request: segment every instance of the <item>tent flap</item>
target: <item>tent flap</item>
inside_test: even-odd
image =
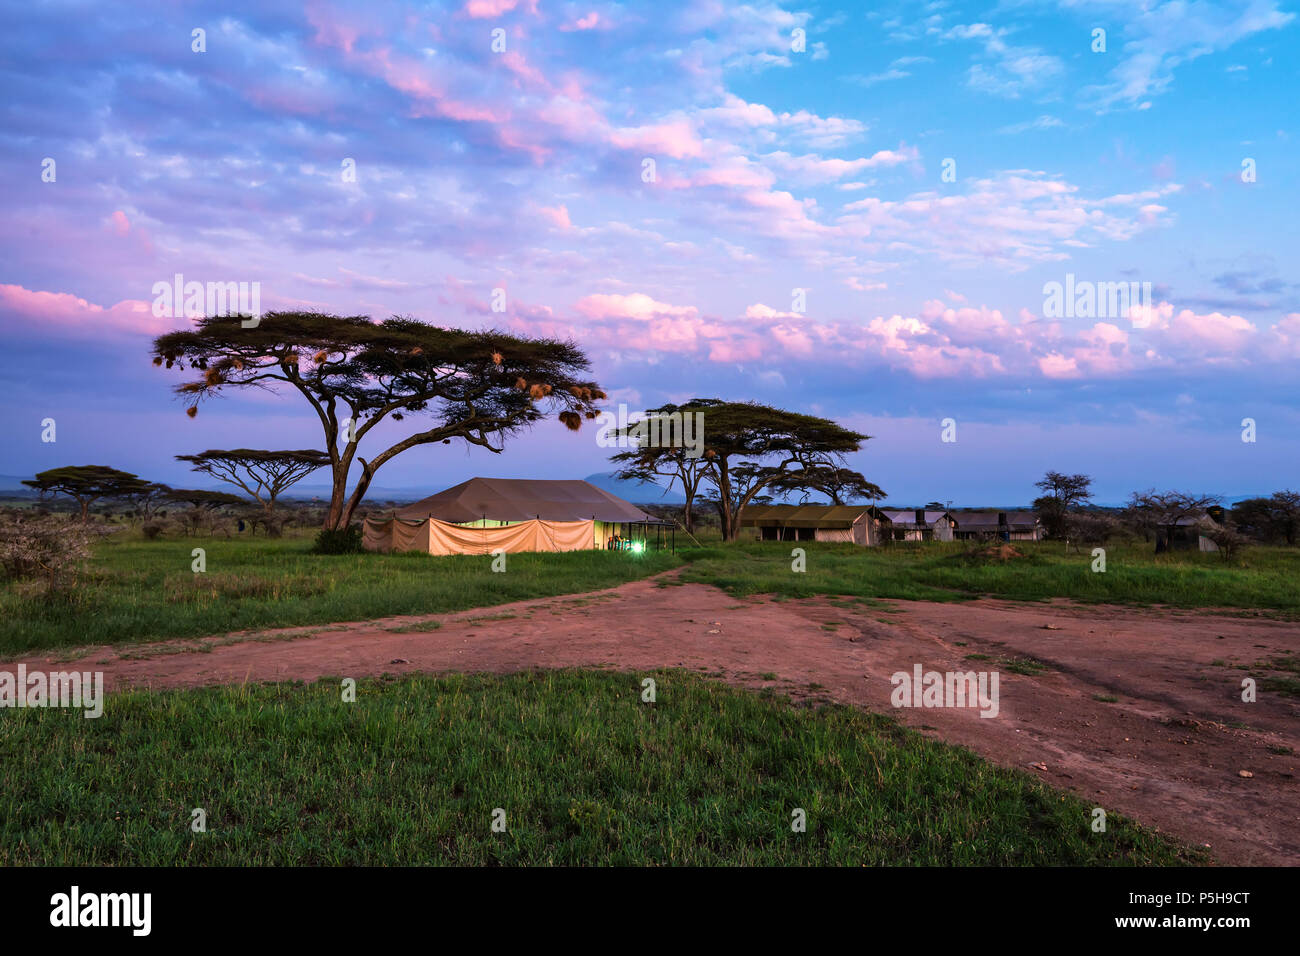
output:
[[[500,527],[466,527],[433,518],[417,523],[396,520],[378,521],[365,519],[362,544],[369,550],[421,551],[435,555],[470,554],[484,555],[499,551],[510,553],[525,552],[556,552],[596,548],[596,530],[594,521],[551,521],[534,519]]]

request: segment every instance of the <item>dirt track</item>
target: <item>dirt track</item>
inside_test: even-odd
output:
[[[1210,851],[1221,863],[1293,865],[1300,861],[1300,701],[1260,691],[1257,703],[1241,702],[1241,679],[1257,673],[1211,662],[1245,665],[1300,648],[1300,624],[1204,614],[1065,604],[892,602],[888,610],[821,599],[777,602],[764,598],[736,599],[703,584],[663,587],[651,579],[604,591],[438,616],[440,630],[399,634],[386,630],[421,618],[393,618],[332,629],[297,628],[213,647],[209,653],[176,652],[194,642],[93,650],[68,667],[103,670],[109,689],[130,685],[154,688],[423,671],[510,671],[538,667],[606,665],[621,669],[681,667],[716,673],[737,684],[776,687],[795,697],[817,696],[896,715],[909,725],[967,747],[1000,764],[1025,769],[1110,811],[1117,810]],[[983,720],[974,709],[893,709],[890,675],[917,665],[937,671],[997,670],[1000,674],[1000,715]],[[1048,667],[1027,677],[1007,671],[1005,661],[1029,656]],[[26,658],[29,668],[67,658]]]

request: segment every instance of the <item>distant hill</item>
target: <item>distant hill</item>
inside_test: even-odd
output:
[[[4,494],[10,497],[17,495],[30,495],[35,496],[39,494],[36,490],[23,485],[22,482],[24,478],[20,476],[0,475],[0,494]]]
[[[601,489],[634,504],[684,504],[685,496],[675,488],[669,489],[656,483],[620,480],[616,476],[616,472],[589,474],[584,480]]]

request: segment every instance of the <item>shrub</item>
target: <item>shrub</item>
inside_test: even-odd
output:
[[[1204,535],[1216,545],[1222,558],[1226,560],[1232,560],[1253,543],[1251,539],[1229,524],[1219,524],[1212,521],[1206,521],[1201,523],[1198,529],[1200,534]]]
[[[143,525],[141,529],[142,533],[147,540],[154,540],[160,536],[164,530],[164,525],[156,522],[150,522]]]
[[[70,520],[60,516],[35,514],[17,509],[0,510],[0,570],[5,578],[14,580],[33,579],[43,580],[47,593],[67,587],[76,580],[84,560],[90,556],[90,543],[110,530],[93,523]]]
[[[331,555],[359,553],[363,551],[362,540],[362,528],[358,525],[352,525],[346,528],[330,530],[326,529],[321,531],[318,535],[313,549],[315,553]]]
[[[1067,537],[1077,542],[1088,544],[1105,544],[1120,531],[1120,524],[1118,520],[1107,514],[1088,512],[1077,512],[1067,516],[1064,523]]]

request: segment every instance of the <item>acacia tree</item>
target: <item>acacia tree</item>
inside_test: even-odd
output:
[[[1282,539],[1289,545],[1294,545],[1300,525],[1300,493],[1286,490],[1275,493],[1268,498],[1245,499],[1234,504],[1231,510],[1231,517],[1237,529],[1262,540]]]
[[[843,505],[850,501],[883,499],[887,495],[879,486],[868,480],[860,473],[831,463],[826,463],[787,473],[772,483],[770,489],[781,494],[799,494],[801,503],[807,500],[809,494],[815,492],[825,495],[832,505]]]
[[[688,534],[695,531],[694,506],[708,462],[702,455],[692,458],[687,448],[676,445],[654,445],[646,444],[611,456],[611,461],[621,465],[615,476],[621,480],[645,481],[653,483],[659,478],[667,478],[670,490],[675,483],[681,486],[684,497],[683,523]],[[647,419],[657,417],[667,420],[675,414],[679,422],[683,406],[668,404],[646,411]],[[724,404],[718,399],[694,399],[689,406],[693,412],[699,412],[706,408]],[[612,431],[616,438],[628,437],[637,427],[633,425],[626,429]],[[664,435],[664,429],[660,428],[655,433]]]
[[[1203,519],[1208,508],[1218,503],[1219,496],[1196,495],[1177,491],[1157,492],[1153,489],[1146,492],[1134,492],[1130,499],[1128,509],[1145,517],[1157,530],[1155,551],[1159,554],[1172,546],[1173,538],[1179,523],[1185,519]]]
[[[222,507],[242,506],[246,503],[242,497],[227,492],[202,489],[174,489],[167,495],[167,500],[190,505],[190,510],[180,518],[185,523],[187,534],[196,533],[204,527],[215,526],[215,512]]]
[[[164,483],[146,482],[140,487],[121,496],[132,505],[137,516],[146,520],[151,519],[159,506],[167,501],[171,500],[172,489]]]
[[[1035,486],[1046,493],[1034,500],[1032,506],[1037,513],[1048,536],[1054,538],[1065,538],[1070,526],[1070,513],[1092,498],[1090,477],[1082,474],[1068,475],[1049,470],[1041,481],[1035,482]]]
[[[683,512],[683,525],[688,533],[694,533],[694,504],[705,469],[706,464],[703,458],[691,459],[683,448],[657,448],[622,452],[611,456],[611,460],[622,465],[615,474],[618,479],[655,483],[657,478],[667,478],[669,489],[676,483],[681,486],[685,500]]]
[[[193,464],[193,470],[204,473],[240,488],[261,505],[268,519],[273,515],[276,499],[285,490],[312,472],[330,464],[330,455],[316,450],[270,451],[247,449],[210,450],[194,455],[177,455],[175,459]]]
[[[37,473],[33,480],[24,480],[22,484],[39,490],[43,495],[47,493],[65,494],[75,499],[79,503],[81,520],[88,521],[89,507],[93,502],[102,498],[126,498],[141,492],[151,484],[133,474],[104,466],[66,466]]]
[[[831,421],[750,402],[721,402],[695,408],[683,405],[683,414],[698,410],[704,415],[704,484],[712,490],[708,496],[719,512],[723,540],[734,540],[738,535],[744,508],[776,484],[802,472],[841,462],[844,454],[859,450],[869,436],[853,432]]]
[[[630,463],[620,477],[670,477],[690,488],[689,498],[707,501],[717,509],[724,541],[736,538],[744,508],[753,502],[765,502],[780,482],[785,488],[816,487],[828,477],[827,469],[843,469],[843,454],[858,450],[869,437],[847,430],[829,420],[778,409],[752,402],[725,402],[718,399],[696,399],[689,403],[652,410],[650,415],[701,416],[703,430],[702,455],[690,460],[684,448],[646,446],[614,456],[614,460]],[[633,438],[655,432],[636,423],[611,434]]]
[[[196,509],[213,510],[223,506],[243,505],[244,501],[240,496],[226,492],[203,489],[173,489],[167,496],[167,500],[181,503],[185,503]]]
[[[400,453],[418,445],[462,441],[500,453],[506,439],[553,413],[571,431],[597,415],[595,403],[606,394],[585,376],[590,363],[574,343],[518,337],[494,330],[472,331],[442,328],[398,316],[377,323],[364,316],[342,317],[314,312],[271,312],[250,328],[243,327],[244,316],[214,316],[197,319],[194,330],[165,333],[153,342],[154,364],[199,371],[199,379],[177,386],[177,393],[193,401],[186,412],[193,418],[199,401],[231,388],[293,389],[312,407],[321,424],[333,482],[324,529],[346,528],[378,469]],[[385,418],[399,423],[407,414],[422,417],[421,426],[367,459],[358,454],[360,445]],[[349,480],[354,462],[361,468],[350,494]]]

